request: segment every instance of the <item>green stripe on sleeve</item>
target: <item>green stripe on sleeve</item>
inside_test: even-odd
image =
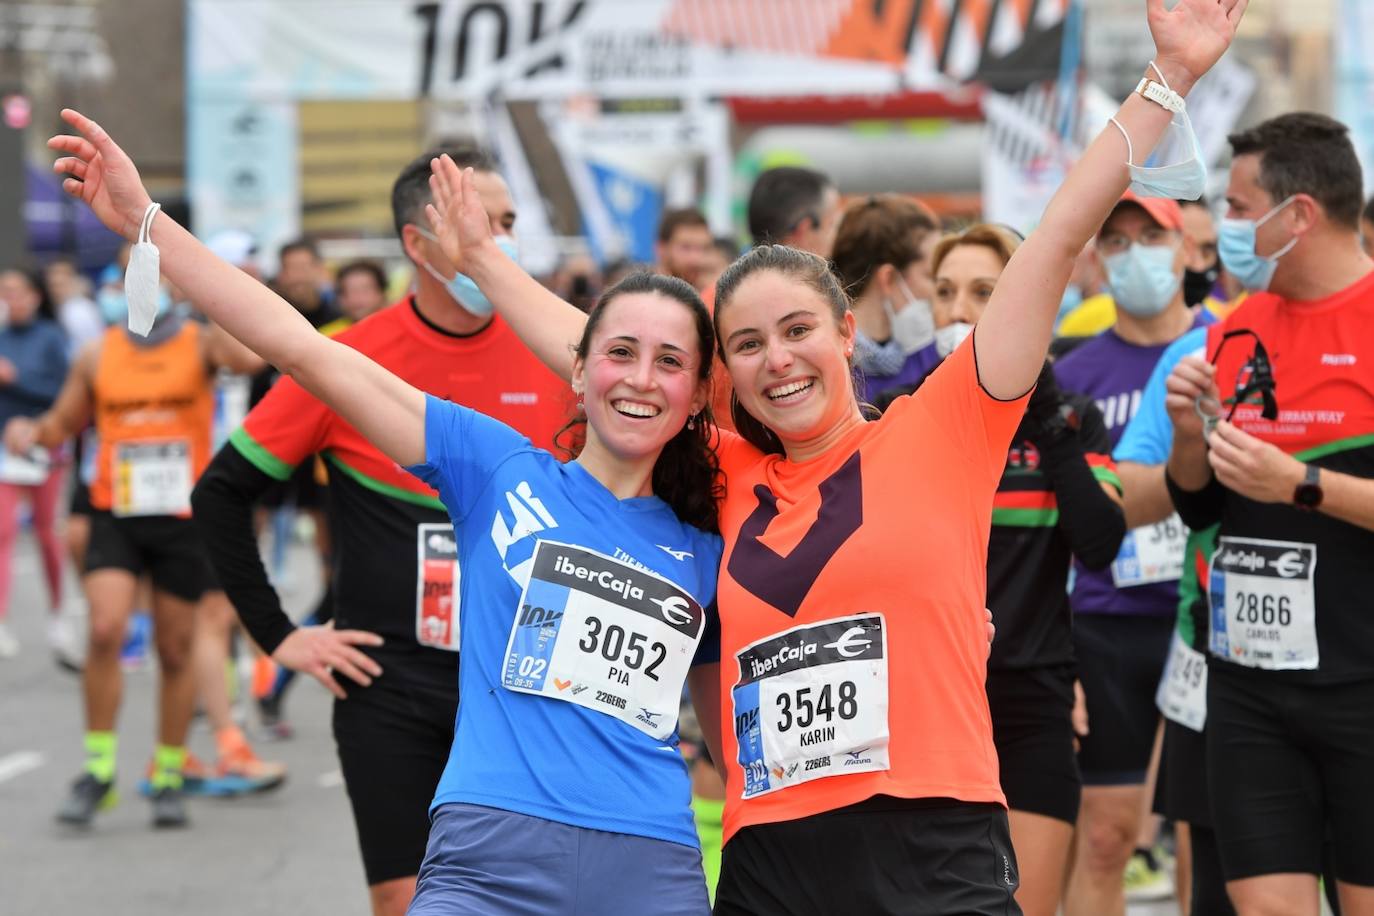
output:
[[[279,481],[286,481],[293,473],[294,467],[275,456],[251,436],[241,425],[230,434],[229,441],[247,460],[265,474]]]
[[[375,492],[393,499],[441,511],[446,511],[445,505],[437,498],[403,489],[383,482],[371,477],[356,469],[349,466],[331,452],[326,452],[325,456],[330,466],[337,469],[361,485]]]
[[[1316,460],[1334,454],[1368,446],[1374,446],[1374,434],[1369,434],[1333,441],[1293,455],[1297,460],[1306,462]]]
[[[1059,517],[1059,509],[994,508],[992,512],[992,524],[1007,527],[1053,527],[1057,524]]]
[[[1092,472],[1095,479],[1102,483],[1107,483],[1113,486],[1119,493],[1123,492],[1123,487],[1120,479],[1116,471],[1110,468],[1104,467],[1092,467]]]

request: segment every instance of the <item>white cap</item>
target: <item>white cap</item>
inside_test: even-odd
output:
[[[241,267],[251,262],[257,246],[252,236],[241,230],[229,229],[218,232],[207,241],[207,247],[217,256],[234,266]]]

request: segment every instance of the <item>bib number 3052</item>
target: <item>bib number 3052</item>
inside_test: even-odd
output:
[[[675,731],[682,686],[704,629],[705,612],[692,596],[667,579],[589,549],[542,540],[536,546],[531,574],[513,621],[503,671],[504,688],[572,703],[613,717],[659,740],[665,740]]]
[[[884,620],[882,614],[868,614],[797,627],[747,646],[736,655],[741,677],[732,690],[734,725],[745,781],[743,797],[749,798],[821,777],[888,769],[888,682]]]

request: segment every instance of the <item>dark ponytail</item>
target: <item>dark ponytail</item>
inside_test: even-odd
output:
[[[665,444],[654,466],[651,481],[653,493],[664,501],[684,523],[712,533],[719,533],[717,502],[723,495],[717,457],[710,443],[714,422],[708,400],[702,410]],[[692,313],[698,337],[698,380],[709,379],[715,343],[715,336],[710,314],[693,288],[681,279],[639,271],[628,276],[607,290],[592,309],[582,337],[575,349],[576,355],[585,362],[590,351],[592,338],[608,305],[623,294],[655,294],[678,302]],[[570,456],[579,455],[585,442],[586,414],[580,411],[555,436],[555,442]]]

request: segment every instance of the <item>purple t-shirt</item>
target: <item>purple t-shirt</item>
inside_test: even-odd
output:
[[[909,355],[898,372],[891,376],[865,375],[863,399],[866,403],[874,403],[879,394],[889,389],[904,386],[916,385],[924,379],[941,361],[936,347],[932,344]]]
[[[1056,380],[1063,390],[1087,395],[1093,398],[1103,413],[1112,446],[1116,446],[1139,406],[1143,388],[1168,344],[1141,346],[1128,343],[1110,329],[1060,358],[1055,365]],[[1074,613],[1121,614],[1175,616],[1178,604],[1177,580],[1117,589],[1110,570],[1090,571],[1075,559],[1075,578],[1070,600]],[[1215,319],[1207,312],[1199,312],[1189,330],[1213,323]]]

